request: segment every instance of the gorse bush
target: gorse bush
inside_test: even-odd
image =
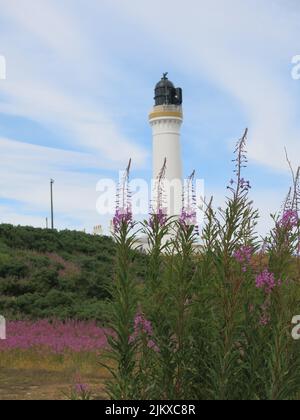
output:
[[[65,319],[94,320],[104,322],[107,316],[107,308],[106,301],[110,296],[107,290],[107,284],[111,283],[113,276],[115,253],[116,246],[111,238],[89,235],[82,232],[62,231],[63,232],[26,227],[6,225],[2,224],[0,228],[0,314],[9,319],[29,319],[54,318]],[[143,279],[143,263],[145,256],[135,253],[135,260],[138,276]]]
[[[161,206],[138,229],[132,220],[129,194],[125,203],[119,203],[114,223],[117,256],[114,281],[110,287],[112,316],[110,326],[114,334],[110,339],[111,351],[106,355],[114,362],[108,364],[113,378],[107,385],[108,394],[114,399],[280,400],[297,399],[300,393],[300,344],[291,337],[291,319],[300,312],[299,274],[299,254],[300,224],[298,207],[299,203],[299,172],[293,176],[293,186],[281,211],[274,219],[274,229],[262,241],[255,232],[259,216],[250,198],[251,184],[243,178],[243,169],[246,165],[246,132],[236,146],[234,176],[229,184],[225,208],[214,210],[213,200],[205,204],[205,222],[199,237],[195,224],[195,209],[191,206],[185,207],[179,220],[168,219]],[[133,262],[137,239],[142,231],[148,238],[149,249],[146,261],[145,281],[142,286],[136,279]]]

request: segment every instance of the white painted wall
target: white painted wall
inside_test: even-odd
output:
[[[180,131],[183,120],[182,116],[177,116],[171,115],[177,112],[182,114],[181,107],[171,105],[162,107],[155,107],[150,115],[150,123],[153,133],[153,180],[157,178],[163,166],[165,158],[167,159],[166,180],[166,197],[168,210],[168,214],[172,216],[179,216],[182,206],[182,165],[181,148]]]

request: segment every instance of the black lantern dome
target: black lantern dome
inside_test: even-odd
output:
[[[182,89],[180,88],[175,88],[174,84],[167,77],[168,73],[164,73],[162,79],[157,84],[155,88],[155,106],[168,105],[178,105],[178,106],[182,104]]]

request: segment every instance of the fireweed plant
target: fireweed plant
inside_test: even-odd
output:
[[[115,222],[115,240],[117,249],[115,282],[112,286],[111,348],[109,368],[113,377],[107,389],[112,399],[131,399],[264,400],[297,399],[300,395],[300,345],[291,338],[291,319],[299,310],[299,234],[300,230],[299,209],[300,193],[299,184],[300,170],[293,177],[293,186],[279,215],[273,216],[274,226],[268,237],[260,239],[255,231],[259,216],[250,197],[251,185],[245,178],[244,171],[247,164],[246,143],[248,131],[247,129],[235,148],[234,175],[228,186],[225,208],[214,209],[213,199],[205,203],[205,222],[199,234],[197,225],[196,208],[193,185],[194,172],[190,178],[183,195],[182,215],[177,219],[167,217],[163,196],[163,182],[167,162],[164,163],[157,185],[157,205],[151,209],[149,220],[143,222],[139,233],[132,221],[129,199],[117,208]],[[137,247],[137,239],[140,234],[147,236],[146,269],[145,281],[138,283],[131,267]]]
[[[168,287],[166,273],[168,265],[168,256],[172,241],[171,234],[173,219],[168,217],[165,202],[165,193],[164,184],[167,162],[166,159],[154,187],[156,198],[150,211],[149,220],[145,220],[142,224],[142,229],[143,235],[146,235],[148,244],[148,262],[146,272],[146,279],[142,299],[142,303],[148,317],[151,321],[155,332],[157,349],[156,354],[148,354],[147,363],[139,366],[139,373],[140,387],[144,389],[148,389],[148,397],[155,399],[160,395],[169,395],[173,382],[173,373],[172,364],[173,350],[169,350],[172,345],[172,334],[170,326],[169,319],[165,317],[165,304],[168,293]]]
[[[126,400],[136,398],[134,374],[135,376],[135,344],[130,339],[132,332],[132,325],[137,309],[137,287],[132,269],[136,236],[134,232],[134,224],[132,220],[132,215],[129,184],[130,161],[122,182],[119,188],[117,200],[116,214],[113,220],[114,234],[114,238],[116,245],[116,252],[115,275],[114,281],[110,288],[110,292],[112,297],[110,318],[111,317],[110,327],[112,332],[108,337],[108,341],[111,347],[109,354],[109,362],[105,365],[112,374],[112,380],[107,383],[107,391],[109,396],[113,399]]]
[[[80,375],[78,373],[74,378],[74,383],[71,388],[70,391],[70,395],[65,396],[70,400],[75,401],[88,401],[92,400],[92,394],[89,385],[84,383]]]

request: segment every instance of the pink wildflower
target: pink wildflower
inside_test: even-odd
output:
[[[153,193],[154,199],[151,208],[152,208],[150,216],[150,226],[153,228],[155,225],[156,220],[161,228],[163,226],[166,224],[168,216],[168,211],[166,203],[165,190],[166,171],[167,167],[167,161],[165,158],[163,166],[156,180]]]
[[[299,217],[297,211],[293,210],[286,210],[283,215],[280,221],[280,226],[289,230],[293,229],[297,227],[299,222]]]
[[[259,324],[262,326],[266,326],[270,323],[271,319],[270,310],[270,303],[269,296],[268,296],[265,302],[261,306],[261,314]]]
[[[263,314],[262,315],[260,319],[260,325],[263,326],[267,326],[270,322],[271,321],[270,316],[265,313]]]
[[[186,209],[182,211],[182,212],[179,220],[182,225],[187,226],[193,226],[197,225],[197,215],[195,210],[191,209]]]
[[[247,266],[250,264],[253,252],[253,251],[252,247],[248,246],[242,246],[241,248],[235,251],[233,255],[237,262],[238,262],[243,265],[242,269],[244,273],[245,272],[247,271]]]
[[[159,208],[156,212],[150,215],[150,226],[153,228],[155,225],[155,221],[157,221],[159,226],[161,227],[165,225],[167,221],[168,217],[167,213],[167,209],[163,208]]]
[[[160,349],[159,348],[153,340],[149,340],[148,343],[148,347],[158,353],[160,352]]]
[[[193,172],[185,183],[183,193],[183,204],[181,214],[179,220],[181,226],[185,228],[191,226],[195,227],[196,233],[199,233],[198,229],[197,218],[197,204],[195,188],[195,170]]]
[[[249,181],[246,181],[243,177],[240,181],[240,186],[243,190],[247,191],[252,188],[251,187],[251,186]]]
[[[75,390],[77,394],[82,395],[80,394],[88,393],[89,391],[89,386],[86,384],[81,383],[77,383],[76,385],[75,383]]]
[[[160,351],[158,347],[152,338],[154,334],[153,333],[153,328],[151,323],[149,320],[145,319],[144,315],[140,312],[138,314],[137,312],[134,322],[134,332],[129,338],[129,343],[134,343],[141,335],[146,338],[148,348],[152,349],[156,352]]]
[[[277,282],[273,273],[271,273],[266,269],[256,277],[256,287],[259,289],[264,289],[265,293],[267,294],[271,294],[275,287],[281,285],[281,279]]]
[[[123,223],[130,224],[132,223],[132,219],[133,217],[132,212],[132,208],[130,186],[130,180],[129,182],[131,163],[131,158],[127,168],[124,173],[123,178],[118,188],[116,210],[115,215],[113,219],[113,223],[114,231],[118,232],[122,226]]]
[[[117,209],[115,215],[113,219],[113,224],[115,232],[116,231],[118,231],[122,225],[122,223],[125,223],[130,224],[132,221],[132,214],[131,207],[129,206],[125,209]]]
[[[66,322],[56,321],[41,320],[36,322],[24,321],[9,321],[7,327],[7,340],[0,340],[0,351],[15,350],[29,350],[34,349],[42,353],[49,354],[47,353],[62,354],[69,351],[75,353],[87,352],[98,353],[103,349],[108,347],[107,338],[107,334],[111,334],[110,330],[99,327],[95,322],[84,322],[70,321]]]

